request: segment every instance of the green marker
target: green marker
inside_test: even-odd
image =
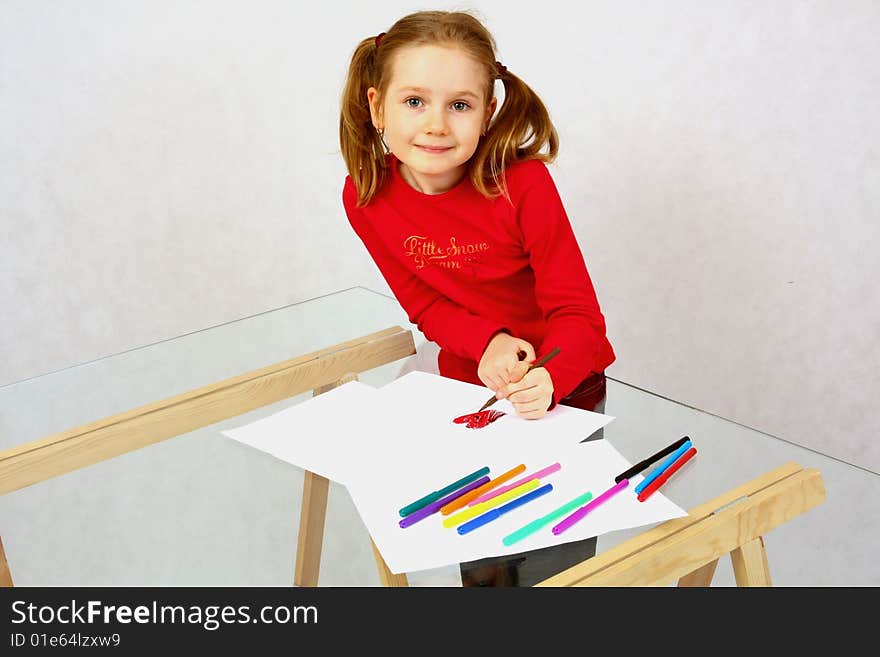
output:
[[[503,538],[502,541],[505,546],[509,546],[528,536],[547,524],[559,517],[568,513],[585,504],[592,499],[592,492],[587,492],[548,514],[533,521]]]
[[[455,490],[489,473],[489,466],[484,467],[466,476],[442,489],[429,494],[410,504],[399,510],[399,514],[404,517],[436,501]]]

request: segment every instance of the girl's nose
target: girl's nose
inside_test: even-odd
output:
[[[445,112],[443,108],[439,108],[425,113],[425,132],[429,134],[445,134],[448,128],[446,118]]]

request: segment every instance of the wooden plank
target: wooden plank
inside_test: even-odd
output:
[[[766,551],[764,546],[763,537],[759,537],[731,551],[731,558],[736,582],[739,587],[768,587],[772,585]]]
[[[671,536],[666,540],[595,575],[582,585],[647,585],[662,586],[727,553],[799,515],[824,500],[824,490],[818,471],[795,474],[751,497],[743,502]]]
[[[0,453],[0,494],[4,494],[191,431],[322,386],[338,379],[349,371],[359,372],[368,370],[416,353],[411,332],[400,327],[391,328],[241,375],[22,445]]]
[[[706,587],[710,586],[719,560],[714,558],[714,560],[679,579],[678,586],[683,588],[686,587]]]
[[[316,587],[318,583],[329,487],[329,480],[306,469],[304,473],[303,490],[295,565],[294,584],[303,587]],[[314,397],[349,382],[357,380],[357,375],[349,371],[338,380],[318,387],[312,392]]]
[[[396,574],[391,571],[384,560],[375,544],[371,538],[371,544],[378,569],[381,585],[388,587],[408,587],[408,581],[405,574]]]
[[[687,516],[667,521],[581,563],[538,584],[553,586],[572,586],[579,580],[590,576],[677,533],[701,521],[714,513],[718,509],[736,500],[754,493],[802,470],[800,464],[788,463],[723,494],[691,510]]]
[[[3,548],[2,537],[0,537],[0,587],[13,587],[13,582],[10,570],[7,561],[4,546]]]
[[[824,501],[825,493],[821,477],[817,470],[805,470],[798,465],[789,463],[730,491],[707,503],[695,508],[687,517],[671,520],[612,549],[541,582],[536,586],[574,586],[665,585],[696,570]],[[714,513],[719,509],[741,498],[739,503]]]

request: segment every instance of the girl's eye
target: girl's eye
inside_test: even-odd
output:
[[[453,103],[453,107],[458,111],[464,111],[470,108],[469,104],[463,101],[457,101]]]
[[[419,107],[422,101],[418,98],[412,97],[405,100],[406,104],[411,107],[415,108]]]

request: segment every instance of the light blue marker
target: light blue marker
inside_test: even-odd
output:
[[[679,449],[674,452],[666,459],[646,476],[642,482],[636,486],[635,493],[638,494],[645,488],[665,470],[692,446],[691,440],[687,440]]]

